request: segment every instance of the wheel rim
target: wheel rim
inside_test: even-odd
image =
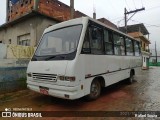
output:
[[[99,94],[100,90],[100,86],[98,82],[93,82],[91,86],[91,96],[93,97],[97,97]]]

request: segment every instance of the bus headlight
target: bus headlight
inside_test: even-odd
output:
[[[67,81],[74,82],[76,80],[75,76],[58,76],[58,79],[63,81]]]
[[[75,81],[75,77],[71,76],[73,77],[67,76],[65,78],[66,81],[74,82]]]

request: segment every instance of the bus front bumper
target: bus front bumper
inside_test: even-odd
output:
[[[84,94],[84,93],[82,89],[81,90],[81,86],[76,86],[72,87],[62,86],[57,85],[45,84],[44,83],[42,84],[39,83],[39,84],[32,82],[27,82],[27,88],[36,92],[52,96],[60,98],[73,100],[76,99],[80,98],[85,95]],[[41,89],[44,89],[47,88],[46,91],[42,91]]]

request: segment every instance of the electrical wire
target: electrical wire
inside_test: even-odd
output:
[[[130,10],[130,8],[127,2],[127,0],[125,0],[125,2],[129,10]]]
[[[142,7],[144,7],[143,2],[143,0],[141,0]]]
[[[151,7],[145,10],[144,12],[155,9],[160,8],[160,6],[154,6],[156,7]],[[115,20],[123,18],[122,16],[120,17],[118,17],[111,20],[111,21],[115,21]]]
[[[146,25],[148,26],[146,27],[160,27],[160,25],[155,25],[142,22],[135,20],[131,19],[131,21],[135,22],[142,23]]]
[[[110,20],[113,21],[114,21],[118,19],[122,19],[124,17],[118,17]]]
[[[156,7],[152,7],[144,11],[148,11],[154,9],[160,8],[160,6],[154,6]]]
[[[134,4],[136,10],[136,5],[134,0],[132,0]]]
[[[117,11],[117,7],[116,9],[110,0],[108,0],[110,3],[112,7],[112,9],[114,9],[115,10],[118,15],[119,13]]]
[[[95,0],[93,0],[93,12],[96,13],[96,11]]]

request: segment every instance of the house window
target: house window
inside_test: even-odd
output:
[[[18,45],[26,46],[30,46],[30,40],[26,39],[28,40],[23,40],[19,41],[19,44]]]
[[[26,34],[24,35],[18,36],[17,39],[18,39],[17,44],[19,45],[26,46],[30,46],[31,41],[30,36],[30,34]]]

